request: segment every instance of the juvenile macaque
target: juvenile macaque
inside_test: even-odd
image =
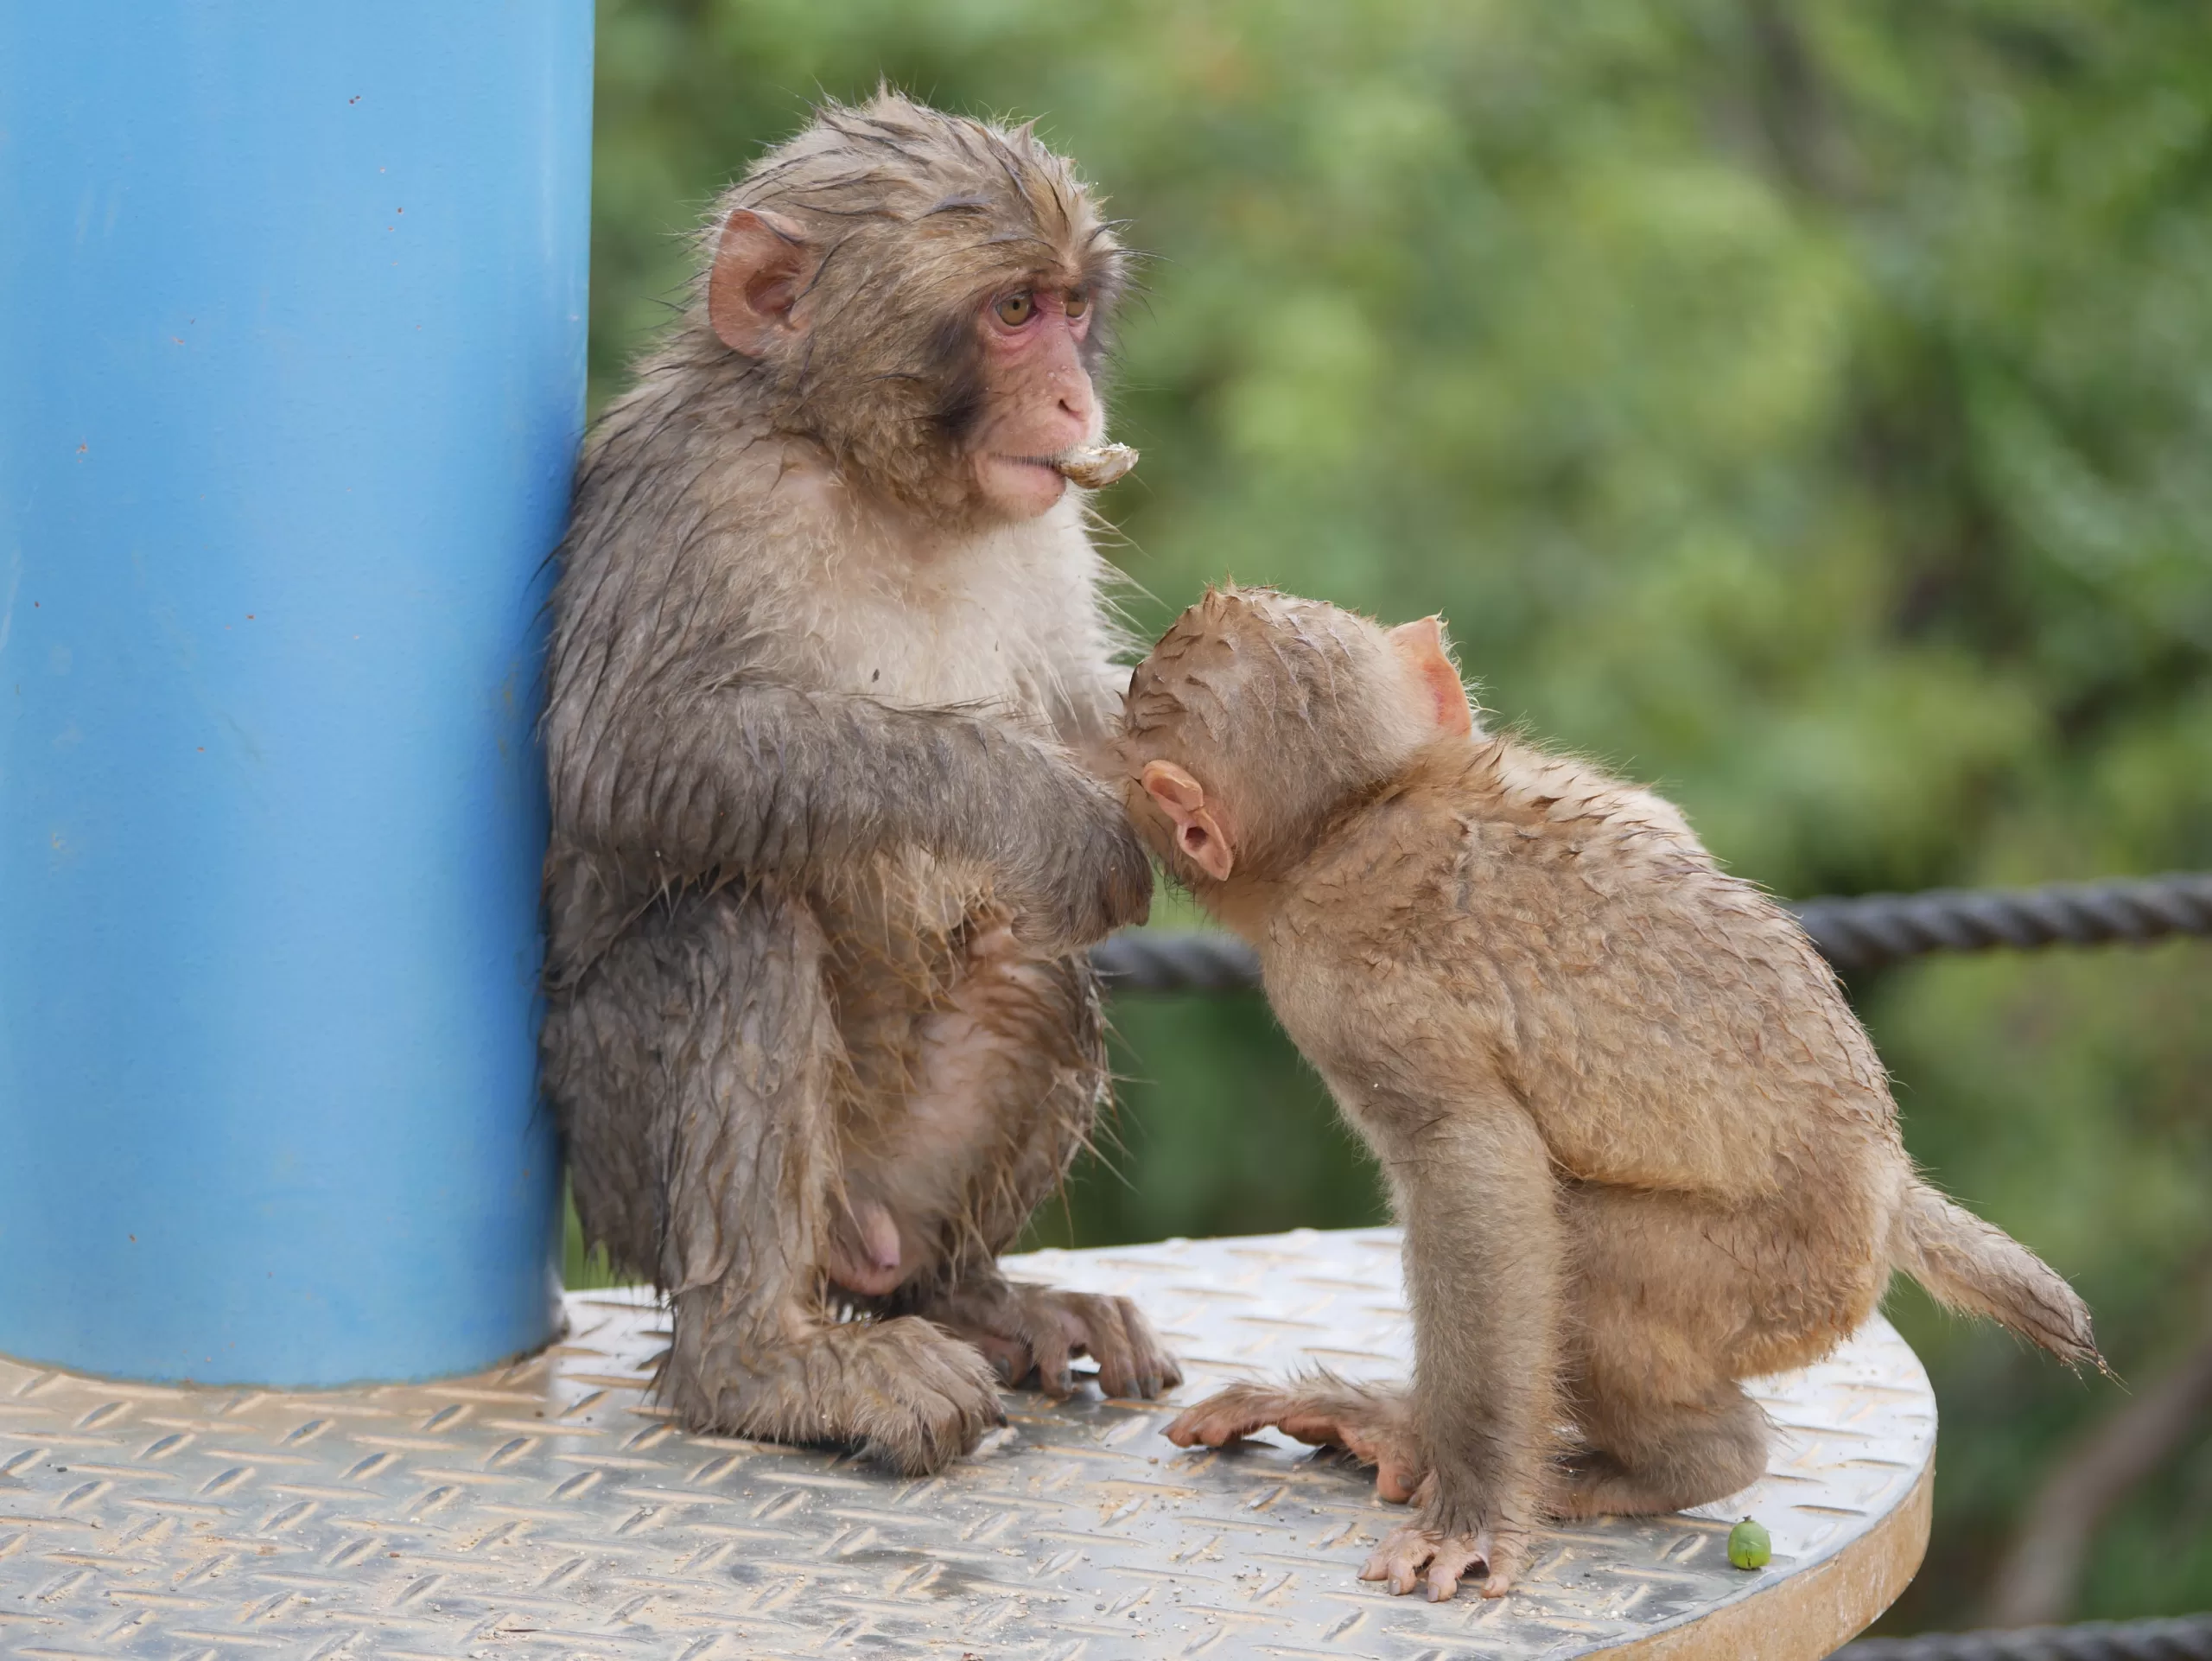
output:
[[[1003,1419],[994,1376],[1069,1391],[1071,1356],[1090,1353],[1108,1394],[1152,1397],[1179,1375],[1128,1302],[1008,1283],[994,1263],[1084,1142],[1107,1082],[1096,989],[1079,947],[1146,913],[1151,869],[1111,790],[1078,764],[1104,765],[1122,677],[1074,475],[1102,481],[1135,459],[1103,436],[1093,376],[1122,276],[1122,251],[1071,168],[1034,139],[881,95],[861,107],[830,106],[721,199],[705,231],[694,299],[605,416],[580,470],[555,601],[545,735],[552,799],[544,1081],[566,1137],[584,1231],[671,1296],[675,1328],[660,1389],[687,1426],[760,1436],[855,1443],[906,1473],[938,1469]]]
[[[1993,1317],[2072,1363],[2097,1361],[2087,1310],[2034,1255],[1921,1182],[1903,1151],[1883,1068],[1829,971],[1791,918],[1752,886],[1722,874],[1669,804],[1581,764],[1479,729],[1433,618],[1388,631],[1335,608],[1262,591],[1213,593],[1173,627],[1131,680],[1121,748],[1132,813],[1206,908],[1256,946],[1274,1010],[1382,1162],[1402,1221],[1416,1362],[1409,1388],[1353,1388],[1324,1376],[1285,1388],[1238,1384],[1185,1411],[1167,1431],[1179,1445],[1217,1445],[1268,1425],[1375,1462],[1382,1494],[1420,1509],[1376,1551],[1363,1576],[1447,1598],[1468,1574],[1492,1597],[1511,1586],[1541,1518],[1669,1511],[1732,1494],[1764,1471],[1767,1427],[1737,1382],[1814,1361],[1862,1322],[1900,1268],[1949,1305]]]

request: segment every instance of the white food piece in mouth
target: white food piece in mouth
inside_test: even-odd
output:
[[[1081,487],[1096,490],[1111,484],[1126,475],[1139,462],[1139,452],[1125,444],[1110,443],[1072,449],[1054,459],[1052,465],[1068,480]]]

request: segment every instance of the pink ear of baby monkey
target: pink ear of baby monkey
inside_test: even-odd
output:
[[[1185,769],[1161,760],[1147,763],[1141,776],[1143,788],[1174,825],[1176,847],[1197,867],[1216,881],[1225,881],[1234,867],[1232,844],[1215,816],[1205,805],[1204,786]]]
[[[1472,712],[1463,684],[1446,646],[1440,617],[1433,614],[1388,630],[1389,643],[1415,675],[1417,684],[1426,699],[1428,717],[1438,731],[1463,736],[1472,731]]]

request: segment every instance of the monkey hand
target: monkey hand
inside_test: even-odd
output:
[[[1134,1303],[1128,1298],[1071,1292],[1003,1281],[997,1286],[956,1290],[926,1314],[982,1351],[1007,1384],[1019,1385],[1032,1379],[1048,1395],[1064,1397],[1074,1392],[1071,1359],[1086,1354],[1097,1360],[1099,1389],[1109,1397],[1153,1399],[1182,1383],[1180,1369]]]
[[[1176,1446],[1217,1448],[1271,1426],[1308,1445],[1336,1447],[1376,1468],[1378,1497],[1400,1505],[1412,1499],[1426,1474],[1427,1466],[1412,1428],[1407,1402],[1402,1390],[1348,1384],[1325,1372],[1282,1388],[1244,1381],[1229,1386],[1186,1410],[1164,1432]]]
[[[1025,949],[1051,958],[1096,942],[1120,927],[1145,921],[1154,884],[1149,856],[1115,798],[1072,767],[1064,767],[1056,804],[1037,820],[1023,824],[1024,842],[997,862],[996,897],[1010,909],[1014,933]],[[1036,833],[1039,823],[1050,827],[1040,839]]]
[[[1416,1520],[1398,1528],[1380,1544],[1359,1574],[1360,1580],[1387,1581],[1393,1594],[1402,1595],[1420,1588],[1430,1601],[1450,1600],[1464,1576],[1482,1575],[1481,1595],[1487,1599],[1504,1596],[1517,1579],[1528,1551],[1527,1529],[1498,1521],[1480,1522],[1447,1516],[1439,1499],[1436,1476],[1431,1472],[1414,1496],[1421,1513]]]

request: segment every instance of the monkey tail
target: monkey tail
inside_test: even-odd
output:
[[[1910,1177],[1890,1233],[1890,1259],[1946,1307],[1993,1319],[2072,1365],[2091,1365],[2107,1371],[2094,1340],[2089,1311],[2066,1281],[2032,1252],[1996,1227],[1965,1211],[1915,1176]]]

